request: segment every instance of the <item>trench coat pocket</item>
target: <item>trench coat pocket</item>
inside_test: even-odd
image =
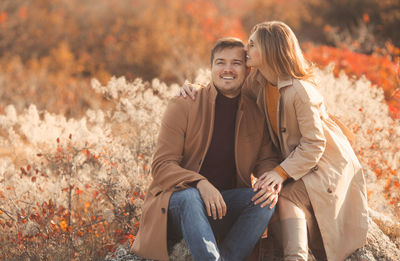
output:
[[[157,196],[163,191],[162,188],[157,185],[156,185],[152,187],[149,191],[152,195]]]

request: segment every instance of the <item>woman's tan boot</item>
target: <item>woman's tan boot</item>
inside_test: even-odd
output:
[[[306,220],[301,218],[289,219],[281,220],[282,238],[282,243],[284,255],[284,260],[288,261],[297,260],[295,261],[301,260],[308,261],[308,252],[307,233],[307,229]]]

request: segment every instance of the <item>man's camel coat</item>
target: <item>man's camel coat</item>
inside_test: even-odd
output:
[[[153,180],[148,190],[142,210],[142,215],[140,222],[139,230],[132,247],[132,251],[145,258],[160,260],[168,260],[167,243],[167,221],[169,200],[172,193],[187,188],[193,182],[205,179],[199,172],[212,138],[214,121],[215,104],[217,92],[214,86],[210,85],[198,91],[195,100],[180,98],[173,98],[168,105],[162,121],[158,142],[154,155],[152,165]],[[238,108],[235,129],[235,157],[237,174],[236,187],[251,187],[251,172],[257,177],[277,166],[279,160],[275,149],[265,128],[265,117],[254,102],[242,94]]]
[[[279,165],[295,180],[302,179],[304,183],[310,199],[322,237],[325,250],[329,261],[340,261],[365,244],[368,226],[366,187],[362,168],[350,144],[340,127],[340,123],[328,115],[324,106],[323,97],[311,83],[294,79],[290,79],[283,81],[278,81],[278,88],[280,95],[277,112],[278,126],[278,134],[271,136],[271,140],[281,152],[283,160]],[[256,100],[260,109],[265,110],[265,91],[266,81],[260,73],[254,74],[254,70],[247,81],[245,92]],[[269,132],[274,133],[268,118],[268,113],[263,113],[266,115]]]

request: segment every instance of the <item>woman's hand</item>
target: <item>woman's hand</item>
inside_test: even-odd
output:
[[[269,187],[270,189],[275,188],[283,183],[284,180],[276,171],[272,170],[263,174],[257,181],[254,186],[254,189],[255,191],[261,188]]]
[[[194,85],[187,81],[186,81],[180,89],[178,95],[177,93],[177,97],[181,97],[186,98],[187,96],[191,97],[194,101],[197,91],[196,87],[194,87]]]

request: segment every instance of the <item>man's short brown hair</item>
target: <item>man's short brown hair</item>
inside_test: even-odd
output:
[[[230,48],[239,47],[244,48],[245,45],[244,44],[239,38],[231,37],[226,37],[218,40],[214,46],[211,51],[211,55],[210,60],[212,66],[214,58],[215,53],[221,50],[226,48]]]

